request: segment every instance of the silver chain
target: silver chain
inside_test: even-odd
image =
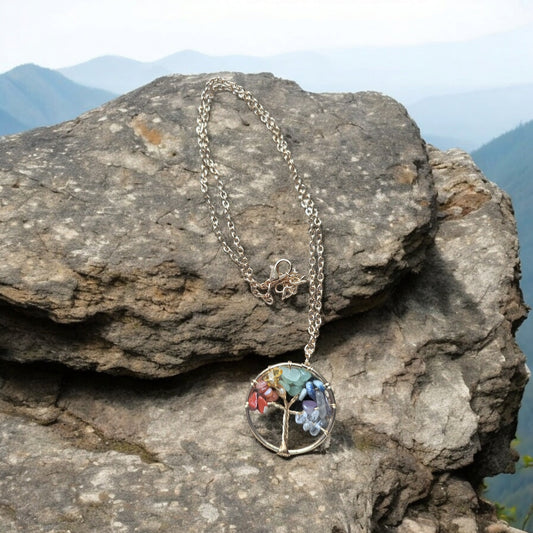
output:
[[[232,81],[219,77],[214,77],[208,81],[201,95],[201,103],[198,110],[197,130],[201,159],[201,189],[209,209],[213,230],[224,251],[238,267],[244,280],[249,283],[252,294],[270,305],[274,301],[272,291],[282,295],[282,299],[296,293],[298,284],[309,282],[309,291],[308,332],[310,336],[305,348],[305,363],[308,364],[315,349],[322,319],[321,315],[324,273],[323,245],[321,223],[316,207],[296,168],[290,151],[279,127],[272,116],[264,108],[251,93]],[[287,259],[280,259],[271,269],[271,277],[261,284],[254,277],[254,273],[238,235],[231,215],[228,195],[216,165],[211,156],[207,127],[210,116],[212,100],[217,92],[229,92],[244,101],[252,112],[257,116],[270,132],[278,150],[287,164],[301,205],[309,220],[309,265],[307,277],[300,276]],[[209,191],[209,181],[211,175],[218,191],[224,218],[233,242],[233,247],[227,243],[220,227],[220,222]],[[284,270],[280,268],[282,264],[288,265]]]

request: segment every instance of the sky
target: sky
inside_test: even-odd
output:
[[[0,19],[3,28],[0,37],[0,72],[4,72],[18,65],[31,62],[48,68],[59,68],[73,65],[101,55],[119,55],[143,61],[153,61],[186,48],[213,55],[237,54],[263,56],[298,50],[320,50],[340,47],[402,45],[472,39],[483,35],[510,30],[533,22],[533,0],[185,0],[0,0]]]

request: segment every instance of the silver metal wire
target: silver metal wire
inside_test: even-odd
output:
[[[238,267],[243,278],[250,286],[252,294],[269,305],[273,303],[272,284],[270,279],[262,283],[257,281],[239,237],[231,213],[227,191],[210,151],[210,143],[207,130],[213,98],[217,92],[229,92],[245,102],[250,110],[256,115],[270,132],[278,150],[287,164],[301,205],[308,219],[309,225],[309,262],[307,279],[297,275],[297,271],[291,270],[295,286],[305,281],[309,283],[309,296],[308,327],[309,339],[304,349],[307,366],[315,349],[322,320],[321,314],[324,276],[323,242],[321,223],[316,206],[309,193],[309,189],[303,182],[297,171],[292,155],[278,125],[274,119],[250,92],[232,81],[219,77],[214,77],[208,81],[201,95],[201,102],[198,110],[197,129],[201,160],[201,173],[200,182],[202,191],[209,210],[213,230],[224,251]],[[228,244],[220,226],[220,222],[210,192],[213,186],[217,188],[223,215],[232,243]],[[295,289],[294,287],[289,287],[289,292]],[[210,178],[215,182],[211,185]]]

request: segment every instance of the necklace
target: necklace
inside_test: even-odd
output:
[[[317,208],[299,174],[281,131],[274,119],[250,92],[233,82],[219,77],[214,77],[208,81],[202,93],[197,122],[197,130],[201,161],[201,189],[208,207],[213,231],[224,251],[237,266],[243,279],[249,284],[252,294],[268,305],[273,305],[275,296],[284,300],[297,293],[299,285],[308,284],[309,299],[308,326],[309,339],[304,348],[305,359],[303,363],[284,362],[270,366],[252,380],[245,404],[246,416],[252,432],[258,441],[267,448],[284,457],[306,453],[316,449],[328,438],[334,423],[336,406],[331,386],[309,363],[314,352],[322,320],[321,315],[324,273],[322,230]],[[301,205],[308,219],[309,227],[309,254],[308,275],[301,275],[288,259],[280,258],[270,269],[270,276],[265,282],[255,280],[254,273],[236,230],[230,210],[229,197],[216,165],[211,155],[207,126],[210,118],[211,104],[216,92],[229,92],[245,102],[250,110],[257,116],[270,132],[278,150],[287,164]],[[220,226],[220,219],[211,197],[209,179],[213,179],[220,198],[221,209],[232,243],[228,244]]]

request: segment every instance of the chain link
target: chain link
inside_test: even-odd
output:
[[[201,95],[201,103],[198,110],[197,129],[201,160],[201,173],[200,182],[202,191],[209,210],[213,230],[224,251],[238,267],[243,278],[250,286],[252,294],[269,304],[274,303],[270,290],[264,290],[265,283],[260,283],[255,279],[253,270],[242,246],[232,218],[227,191],[211,154],[207,127],[210,117],[211,105],[216,92],[229,92],[245,102],[250,110],[257,116],[270,132],[278,150],[287,164],[301,205],[309,221],[309,260],[307,280],[309,284],[308,332],[310,337],[304,349],[305,357],[305,364],[309,364],[310,358],[314,352],[322,320],[321,316],[324,272],[323,245],[321,223],[317,209],[306,186],[299,175],[286,142],[277,123],[252,94],[241,86],[229,80],[219,77],[214,77],[208,81]],[[214,178],[214,184],[218,190],[222,211],[233,245],[228,244],[221,229],[218,215],[210,193],[210,177]]]

